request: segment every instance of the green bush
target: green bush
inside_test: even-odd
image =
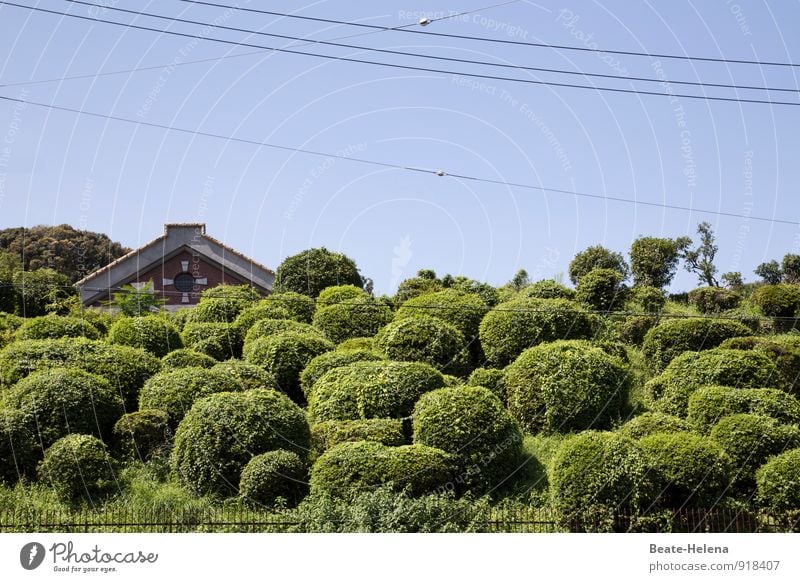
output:
[[[200,300],[201,303],[213,300],[225,300],[237,302],[243,305],[251,304],[261,299],[261,295],[254,287],[247,285],[220,284],[216,286],[208,288],[202,292]]]
[[[333,344],[317,335],[287,332],[259,338],[248,344],[248,348],[245,355],[247,362],[261,367],[275,377],[279,389],[290,397],[294,401],[300,403],[304,402],[305,398],[300,386],[300,374],[312,359],[326,352],[333,350]]]
[[[103,438],[109,438],[114,424],[124,412],[123,402],[115,388],[105,379],[78,369],[51,369],[37,372],[23,379],[4,393],[3,403],[6,408],[16,409],[35,419],[42,446],[47,447],[60,438],[71,433],[93,434]]]
[[[560,341],[534,347],[523,352],[517,360],[506,368],[505,383],[509,410],[525,429],[531,432],[565,432],[590,428],[606,428],[617,418],[627,397],[629,382],[627,370],[618,359],[610,356],[600,349],[582,341]]]
[[[392,312],[388,306],[367,296],[338,303],[326,304],[319,304],[313,319],[314,326],[324,332],[335,344],[356,337],[367,337],[375,335],[382,327],[392,320]]]
[[[220,361],[232,358],[239,358],[242,354],[243,339],[236,327],[230,324],[214,322],[190,322],[185,325],[182,336],[184,343],[187,347],[210,356]]]
[[[491,368],[477,368],[471,374],[467,382],[467,386],[481,386],[487,388],[493,392],[502,402],[506,402],[505,375],[505,371]]]
[[[288,311],[291,319],[302,322],[311,323],[315,307],[315,303],[313,299],[305,294],[288,291],[283,292],[275,292],[269,295],[262,303],[268,305],[282,308]]]
[[[145,409],[135,412],[126,414],[116,422],[113,428],[113,434],[115,447],[123,458],[134,459],[145,461],[165,448],[169,442],[172,435],[169,424],[169,417],[167,413],[161,410],[151,409]]]
[[[520,299],[499,304],[486,315],[481,322],[479,330],[481,345],[489,361],[496,367],[503,367],[509,364],[526,349],[540,343],[564,339],[579,339],[592,337],[594,318],[575,303],[561,299]]]
[[[372,350],[354,349],[355,350],[326,352],[310,360],[300,375],[300,382],[303,393],[308,396],[315,382],[327,372],[332,369],[348,365],[355,362],[362,361],[378,361],[384,358]]]
[[[620,434],[637,440],[652,434],[661,433],[669,433],[688,432],[690,429],[690,425],[687,421],[676,416],[666,414],[658,412],[645,412],[622,425],[619,430]]]
[[[215,372],[209,369],[187,367],[158,373],[147,381],[141,391],[139,405],[139,409],[157,409],[169,414],[170,423],[173,428],[177,426],[196,400],[217,392],[238,391],[240,387],[236,379],[227,374]]]
[[[558,449],[552,460],[549,475],[552,504],[564,523],[568,523],[575,529],[591,531],[612,529],[604,520],[598,523],[596,519],[601,516],[607,518],[617,514],[622,510],[634,512],[648,505],[654,494],[645,459],[636,442],[619,434],[587,431],[566,439]]]
[[[770,386],[777,379],[777,369],[770,359],[764,354],[754,351],[732,350],[719,348],[700,352],[687,352],[675,358],[661,375],[648,382],[645,387],[657,410],[684,417],[687,413],[689,399],[693,392],[702,386],[717,385],[745,388],[758,388]]]
[[[16,338],[20,340],[51,339],[56,339],[64,337],[82,337],[88,339],[99,339],[101,334],[93,325],[80,318],[54,315],[46,315],[28,319],[20,326],[16,333]]]
[[[695,306],[701,313],[708,314],[718,313],[724,311],[737,308],[742,300],[741,295],[731,290],[719,287],[702,287],[692,290],[688,295],[689,304]]]
[[[522,435],[518,426],[497,397],[486,388],[461,386],[439,389],[423,394],[415,405],[413,417],[413,433],[414,443],[440,449],[453,456],[466,487],[488,490],[502,486],[519,467],[522,450]]]
[[[201,323],[232,323],[237,317],[241,311],[251,306],[262,297],[254,288],[247,285],[227,285],[223,284],[203,291],[198,305],[194,308],[189,316],[190,321]]]
[[[525,287],[519,293],[520,298],[558,299],[575,300],[575,291],[553,280],[540,280]]]
[[[311,441],[314,450],[321,453],[343,442],[367,441],[376,442],[389,446],[399,446],[407,443],[402,419],[373,418],[364,420],[326,421],[311,426]]]
[[[648,365],[653,372],[659,372],[665,369],[674,358],[684,352],[691,351],[699,351],[714,348],[727,339],[739,336],[747,336],[751,334],[749,328],[737,322],[702,318],[671,319],[661,323],[649,331],[645,336],[642,348]]]
[[[262,320],[292,320],[297,321],[288,310],[281,306],[273,303],[266,303],[264,301],[245,309],[237,316],[233,323],[239,334],[244,338],[253,325]]]
[[[147,316],[145,317],[127,317],[118,319],[111,327],[108,339],[110,343],[142,348],[160,358],[172,351],[184,347],[178,329],[163,317]]]
[[[800,489],[797,485],[800,481],[800,449],[793,449],[774,457],[756,471],[756,477],[758,496],[759,501],[767,508],[779,511],[800,509]]]
[[[218,361],[210,356],[188,348],[183,348],[172,351],[161,358],[162,369],[167,370],[190,367],[212,368]]]
[[[758,288],[752,296],[751,299],[760,309],[764,315],[772,317],[794,317],[800,306],[800,286],[792,284],[779,284],[775,285],[764,285]]]
[[[769,356],[775,364],[781,377],[775,381],[773,385],[778,386],[787,391],[793,391],[795,385],[800,379],[800,348],[792,343],[787,343],[776,336],[767,337],[752,336],[748,337],[734,338],[725,341],[719,346],[725,348],[749,350],[750,349],[759,351]]]
[[[347,302],[351,302],[370,297],[360,286],[350,285],[338,285],[336,286],[328,287],[322,290],[317,298],[317,309],[329,305]]]
[[[413,495],[422,495],[447,486],[453,479],[453,466],[450,456],[440,450],[419,444],[390,447],[375,442],[361,441],[342,443],[328,450],[317,460],[312,469],[310,482],[312,493],[319,494],[345,495],[387,484],[398,490],[406,490]]]
[[[718,504],[728,485],[732,468],[730,459],[716,441],[691,433],[654,434],[643,438],[639,442],[659,492],[656,502],[663,507],[678,509],[685,507],[713,507]]]
[[[600,245],[594,245],[578,253],[570,263],[569,268],[569,277],[573,284],[578,285],[583,277],[594,269],[608,269],[617,271],[621,276],[623,280],[628,278],[629,272],[629,268],[623,257],[620,253],[614,252],[607,249]]]
[[[360,350],[375,351],[375,343],[373,337],[358,337],[345,340],[336,346],[336,351],[341,352],[355,350]]]
[[[178,427],[170,460],[170,464],[181,483],[197,494],[215,493],[223,495],[236,494],[242,471],[253,456],[277,449],[292,450],[304,459],[309,446],[309,429],[303,411],[286,396],[272,390],[250,390],[242,392],[229,392],[214,394],[196,401]]]
[[[273,375],[267,372],[261,367],[238,360],[228,360],[228,361],[216,363],[211,369],[212,373],[230,378],[238,387],[238,390],[265,389],[279,390],[277,381]]]
[[[443,375],[424,363],[408,362],[379,361],[375,362],[358,362],[330,370],[315,382],[308,399],[308,415],[312,423],[334,420],[353,420],[375,418],[402,418],[410,415],[417,400],[424,393],[444,386]]]
[[[624,319],[619,328],[619,337],[622,342],[632,345],[641,346],[647,333],[658,323],[657,318],[650,316],[631,316]]]
[[[185,326],[190,320],[194,307],[183,307],[177,309],[174,311],[168,311],[163,314],[178,330],[182,331]]]
[[[662,289],[649,286],[637,286],[630,290],[628,299],[632,307],[636,310],[642,311],[649,314],[658,313],[663,309],[666,303],[666,294]]]
[[[621,307],[626,300],[627,290],[622,284],[623,276],[618,272],[612,269],[593,269],[580,278],[576,291],[576,300],[587,305],[592,309],[602,311],[609,311]]]
[[[399,320],[422,315],[438,318],[453,326],[460,331],[468,342],[472,342],[477,339],[480,322],[488,311],[487,305],[479,296],[453,289],[445,289],[445,290],[419,296],[408,300],[400,307],[395,316],[395,320]]]
[[[275,281],[275,288],[282,292],[291,291],[307,295],[315,299],[323,289],[334,286],[351,284],[362,288],[363,281],[354,261],[343,254],[328,251],[325,247],[306,250],[287,258],[278,266]]]
[[[766,416],[788,424],[800,425],[800,402],[792,395],[777,389],[762,388],[752,389],[721,386],[704,386],[692,393],[689,399],[687,421],[702,432],[707,432],[721,419],[729,415],[741,413],[748,413]]]
[[[440,291],[443,287],[440,280],[434,278],[422,277],[414,277],[403,280],[399,285],[396,293],[392,301],[398,306],[402,305],[405,301],[425,294]]]
[[[712,429],[710,435],[713,440],[719,443],[734,463],[735,469],[733,480],[737,485],[747,491],[754,489],[756,469],[765,463],[770,456],[776,455],[800,445],[800,427],[781,424],[771,417],[749,414],[734,414],[722,418]]]
[[[71,434],[60,439],[45,451],[44,458],[38,467],[38,478],[52,487],[61,500],[71,502],[86,500],[91,503],[96,503],[98,499],[112,491],[115,483],[114,464],[107,451],[105,444],[94,436],[78,434]]]
[[[465,376],[468,372],[469,355],[463,335],[453,326],[439,319],[427,316],[419,316],[395,321],[385,326],[375,337],[376,347],[384,353],[389,359],[397,361],[423,362],[431,365],[444,373],[457,376]]]
[[[34,473],[36,465],[42,456],[42,448],[38,438],[36,423],[35,419],[28,413],[18,410],[4,407],[0,403],[0,484],[14,484],[23,476],[29,476]]]
[[[256,322],[248,331],[245,337],[244,350],[245,357],[251,345],[258,339],[265,337],[269,337],[288,332],[309,335],[314,335],[323,338],[325,337],[321,330],[309,324],[286,319],[279,320],[275,319],[264,319]]]
[[[304,463],[296,453],[285,450],[275,450],[257,455],[250,460],[242,471],[239,486],[240,497],[257,504],[267,506],[274,505],[279,498],[291,504],[299,502],[307,492],[308,471]]]

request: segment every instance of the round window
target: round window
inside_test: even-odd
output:
[[[174,286],[178,291],[183,292],[188,292],[192,291],[195,283],[194,278],[190,273],[186,272],[182,272],[174,277]]]

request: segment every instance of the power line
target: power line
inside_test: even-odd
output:
[[[167,130],[191,135],[207,137],[314,156],[337,159],[380,167],[434,175],[440,177],[448,177],[515,188],[562,194],[571,196],[654,207],[665,209],[693,212],[787,225],[800,226],[800,221],[765,217],[663,203],[653,202],[621,197],[554,188],[447,172],[439,169],[431,169],[348,156],[343,154],[334,154],[301,148],[189,129],[81,110],[62,106],[31,101],[0,95],[0,100],[21,103],[28,105],[67,112],[107,120],[112,120],[142,126]]]
[[[674,80],[646,77],[593,73],[560,69],[528,66],[426,54],[390,49],[385,49],[335,42],[341,39],[318,40],[224,25],[168,16],[110,6],[105,9],[134,15],[160,19],[178,23],[209,27],[217,29],[295,41],[303,41],[300,45],[296,44],[286,45],[294,47],[316,44],[378,53],[472,65],[486,66],[525,71],[540,72],[619,80],[719,88],[742,90],[750,90],[800,93],[800,89],[746,85]],[[67,0],[73,3],[95,7],[100,5],[80,0]]]
[[[571,88],[614,93],[644,95],[673,98],[682,98],[709,101],[716,101],[784,106],[800,106],[800,102],[776,101],[772,100],[694,95],[607,87],[589,86],[578,84],[536,80],[447,70],[345,57],[299,51],[291,49],[265,46],[250,43],[238,42],[185,33],[99,19],[35,7],[26,6],[1,0],[0,5],[5,5],[63,16],[162,34],[203,40],[231,45],[247,47],[338,61],[366,64],[398,69],[450,75],[555,87]]]

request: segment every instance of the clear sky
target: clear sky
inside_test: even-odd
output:
[[[171,36],[0,5],[0,95],[162,125],[464,175],[755,216],[800,220],[800,108],[599,92],[373,66],[270,51],[185,66],[167,65],[255,51],[251,48]],[[796,226],[576,197],[393,169],[260,147],[250,144],[0,101],[0,227],[63,223],[104,233],[133,248],[159,235],[165,222],[206,222],[209,233],[273,268],[286,256],[310,247],[325,246],[351,255],[379,293],[392,293],[398,282],[423,267],[502,284],[522,266],[538,279],[563,273],[575,252],[598,242],[625,254],[636,236],[693,236],[698,221],[710,220],[718,236],[720,272],[740,270],[749,281],[756,263],[800,251],[800,229]],[[800,63],[799,1],[520,1],[413,30],[616,50]],[[339,42],[500,63],[606,74],[800,89],[800,68],[685,61],[485,43],[384,30]],[[238,1],[241,6],[392,27],[489,5],[491,0],[263,2]],[[568,76],[417,59],[320,45],[297,47],[301,50],[418,66],[569,83],[799,102],[798,93],[721,89]],[[367,30],[200,6],[172,0],[145,2],[103,0],[97,4],[304,38],[331,39]],[[146,18],[58,0],[14,0],[29,6],[266,46],[287,46],[290,41]],[[681,270],[672,289],[695,287],[695,277]],[[98,77],[94,74],[149,66],[152,70]],[[78,75],[86,78],[27,85],[18,83]]]

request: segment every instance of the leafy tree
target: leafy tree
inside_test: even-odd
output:
[[[16,271],[13,275],[13,284],[17,299],[17,313],[26,317],[34,317],[58,311],[63,304],[63,300],[76,293],[75,289],[71,286],[67,277],[51,269],[39,269],[35,271]]]
[[[725,287],[735,291],[740,289],[744,286],[744,282],[742,277],[741,272],[727,272],[722,274],[720,278]]]
[[[511,287],[518,291],[529,285],[531,283],[528,272],[524,269],[520,269],[514,276],[510,282]]]
[[[280,291],[292,291],[316,298],[325,287],[351,284],[363,289],[364,281],[359,272],[355,262],[344,254],[332,252],[323,247],[309,249],[287,258],[280,264],[277,270],[275,284],[276,289]]]
[[[714,262],[718,247],[715,243],[715,236],[710,223],[704,221],[699,224],[697,228],[697,232],[700,236],[700,243],[698,247],[694,249],[687,248],[692,244],[690,239],[681,236],[682,246],[683,249],[681,254],[684,261],[684,265],[687,271],[696,273],[701,283],[711,287],[718,287],[719,284],[715,276],[717,268]]]
[[[13,313],[16,308],[18,299],[15,287],[14,288],[13,278],[15,271],[21,270],[21,262],[11,253],[0,250],[0,312]]]
[[[777,285],[782,281],[783,275],[781,268],[778,262],[774,260],[759,264],[754,271],[754,273],[761,277],[766,284],[773,285]]]
[[[167,301],[155,295],[152,281],[150,281],[139,288],[137,288],[132,285],[125,285],[121,287],[120,291],[113,294],[113,298],[110,304],[120,309],[122,313],[128,316],[138,316],[145,315],[149,312],[154,310],[159,310]]]
[[[800,255],[796,254],[786,254],[782,260],[783,281],[787,283],[800,283]]]
[[[676,273],[681,252],[689,242],[685,237],[676,239],[649,237],[640,237],[633,242],[629,253],[631,261],[631,268],[635,286],[647,286],[661,288],[668,286]]]
[[[569,265],[569,277],[573,284],[577,285],[582,277],[594,269],[611,269],[617,271],[622,277],[623,281],[629,277],[629,268],[622,255],[605,248],[601,244],[589,247],[576,255]]]

